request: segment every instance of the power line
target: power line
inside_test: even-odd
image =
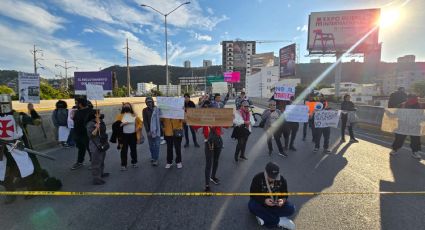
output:
[[[39,53],[43,56],[42,50],[40,49],[36,49],[36,45],[34,43],[33,50],[30,51],[33,56],[33,57],[34,73],[37,74],[37,62],[38,60],[42,60],[42,59],[37,57],[38,52]]]
[[[67,65],[73,61],[70,61],[64,60],[64,65],[56,64],[55,63],[55,67],[60,67],[64,69],[65,71],[65,89],[68,90],[69,88],[68,77],[67,73],[68,69],[72,69],[71,68],[79,69],[75,66],[69,66]]]

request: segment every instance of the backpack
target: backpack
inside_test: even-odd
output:
[[[57,109],[55,114],[55,118],[58,123],[59,126],[68,126],[68,109]]]
[[[221,138],[216,132],[214,128],[210,128],[210,130],[207,142],[210,150],[214,150],[216,148],[222,148],[223,146],[223,142]]]

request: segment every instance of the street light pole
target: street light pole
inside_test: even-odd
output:
[[[181,4],[180,5],[169,12],[165,14],[160,11],[156,9],[151,6],[145,4],[141,4],[142,7],[146,7],[150,8],[163,16],[164,16],[165,32],[165,47],[166,65],[166,96],[168,96],[169,92],[169,86],[170,80],[169,80],[168,61],[168,43],[167,24],[167,16],[174,12],[175,11],[179,8],[184,5],[190,4],[190,2],[186,2]]]

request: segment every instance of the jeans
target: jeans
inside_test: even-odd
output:
[[[154,138],[152,136],[148,136],[149,150],[150,148],[151,155],[151,159],[156,160],[158,160],[159,157],[160,147],[161,138],[158,136]]]
[[[323,135],[324,139],[324,143],[323,147],[324,149],[328,149],[329,148],[330,132],[330,127],[325,127],[327,128],[315,128],[315,135],[314,139],[315,143],[315,148],[317,149],[321,148],[320,147],[321,136]]]
[[[314,142],[314,120],[311,118],[310,117],[307,123],[304,123],[303,130],[303,139],[305,139],[307,135],[307,127],[309,126],[311,129],[312,135],[312,139]]]
[[[90,161],[91,159],[91,154],[88,148],[89,146],[89,139],[87,135],[76,135],[75,139],[76,145],[78,149],[78,154],[77,163],[83,163],[85,157],[86,151],[88,151],[90,156]]]
[[[122,143],[121,156],[121,166],[127,166],[127,160],[128,150],[130,147],[131,163],[132,164],[136,164],[137,162],[137,135],[138,134],[134,133],[129,134],[123,133]]]
[[[345,130],[347,125],[348,115],[344,114],[342,114],[341,117],[341,139],[345,140]],[[350,138],[351,140],[355,139],[353,129],[353,127],[350,123],[348,127]]]
[[[205,183],[208,187],[210,180],[210,178],[214,178],[216,177],[216,173],[218,166],[218,162],[222,148],[214,147],[213,150],[210,150],[207,142],[205,142],[205,157],[206,161],[205,172]],[[211,170],[212,168],[212,172]]]
[[[297,132],[299,127],[299,123],[295,122],[285,122],[284,125],[283,134],[285,143],[285,147],[287,148],[289,143],[289,147],[293,147]]]
[[[186,142],[184,143],[187,145],[189,145],[189,133],[188,130],[189,132],[189,128],[191,132],[194,145],[198,145],[195,131],[192,126],[188,126],[185,122],[183,125],[184,129],[185,139]]]
[[[238,137],[237,142],[235,153],[235,158],[236,160],[239,156],[241,157],[245,157],[245,151],[247,143],[248,137],[250,136],[245,136],[243,137]]]
[[[399,149],[403,146],[405,139],[408,136],[400,134],[395,134],[395,139],[392,145],[392,149],[394,150],[398,150]],[[410,136],[410,146],[413,152],[417,152],[421,150],[421,143],[420,136]]]
[[[165,138],[167,146],[167,164],[172,164],[173,162],[173,147],[174,147],[176,154],[175,164],[176,163],[180,163],[182,162],[181,147],[182,137],[168,136],[163,137]]]
[[[284,152],[282,144],[280,139],[281,135],[280,132],[277,132],[273,133],[273,134],[268,131],[266,131],[267,133],[267,141],[268,149],[270,152],[273,151],[272,141],[272,137],[274,137],[276,144],[280,153]]]
[[[264,221],[264,226],[269,227],[276,227],[280,221],[280,217],[287,217],[292,216],[295,212],[295,206],[289,202],[287,200],[282,207],[268,207],[263,204],[258,203],[256,200],[252,199],[251,198],[248,204],[248,207],[251,213],[260,218]]]

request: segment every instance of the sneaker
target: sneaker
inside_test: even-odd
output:
[[[292,146],[288,149],[292,151],[296,151],[298,150],[294,147]]]
[[[127,171],[128,170],[126,166],[122,166],[120,170],[121,171]]]
[[[155,160],[151,163],[152,165],[153,166],[158,166],[158,162],[159,161]]]
[[[135,162],[135,164],[132,164],[132,168],[138,168],[138,166]]]
[[[281,152],[277,154],[280,156],[283,157],[288,157],[288,156],[285,152]]]
[[[177,163],[176,165],[177,169],[181,169],[183,167],[182,164],[183,163]]]
[[[247,160],[249,159],[244,156],[240,156],[240,159]]]
[[[189,147],[189,144],[186,144],[182,147],[186,148]]]
[[[204,190],[204,192],[208,192],[206,193],[211,192],[210,186],[206,186]]]
[[[78,162],[74,164],[71,168],[71,170],[75,170],[82,167],[83,165],[83,163],[78,163]]]
[[[165,166],[166,169],[170,169],[172,165],[173,164],[168,164],[168,162]]]
[[[152,163],[156,160],[153,159],[151,159],[150,162]]]
[[[110,175],[110,173],[104,173],[100,176],[103,178],[109,177]]]
[[[220,180],[219,179],[215,177],[211,177],[210,180],[212,182],[216,185],[219,185],[220,184]]]
[[[260,217],[256,216],[257,221],[260,226],[263,226],[264,224],[264,222]]]
[[[61,146],[64,148],[71,148],[73,146],[71,146],[66,143]]]
[[[316,153],[320,150],[318,148],[314,148],[313,152]]]
[[[352,139],[351,138],[350,143],[358,143],[360,142],[356,139]]]
[[[280,217],[280,222],[279,220],[278,226],[284,228],[284,229],[293,230],[295,229],[295,225],[293,221],[285,217]]]
[[[390,155],[394,156],[397,155],[398,151],[397,153],[397,150],[392,150],[390,153]]]
[[[195,147],[198,148],[200,148],[200,145],[197,143],[195,143]]]
[[[412,152],[412,155],[411,156],[416,159],[421,159],[421,155],[417,152]]]
[[[330,154],[331,152],[332,151],[328,149],[324,149],[324,153],[326,154]]]
[[[160,144],[162,145],[166,144],[166,141],[165,140],[161,140]]]

